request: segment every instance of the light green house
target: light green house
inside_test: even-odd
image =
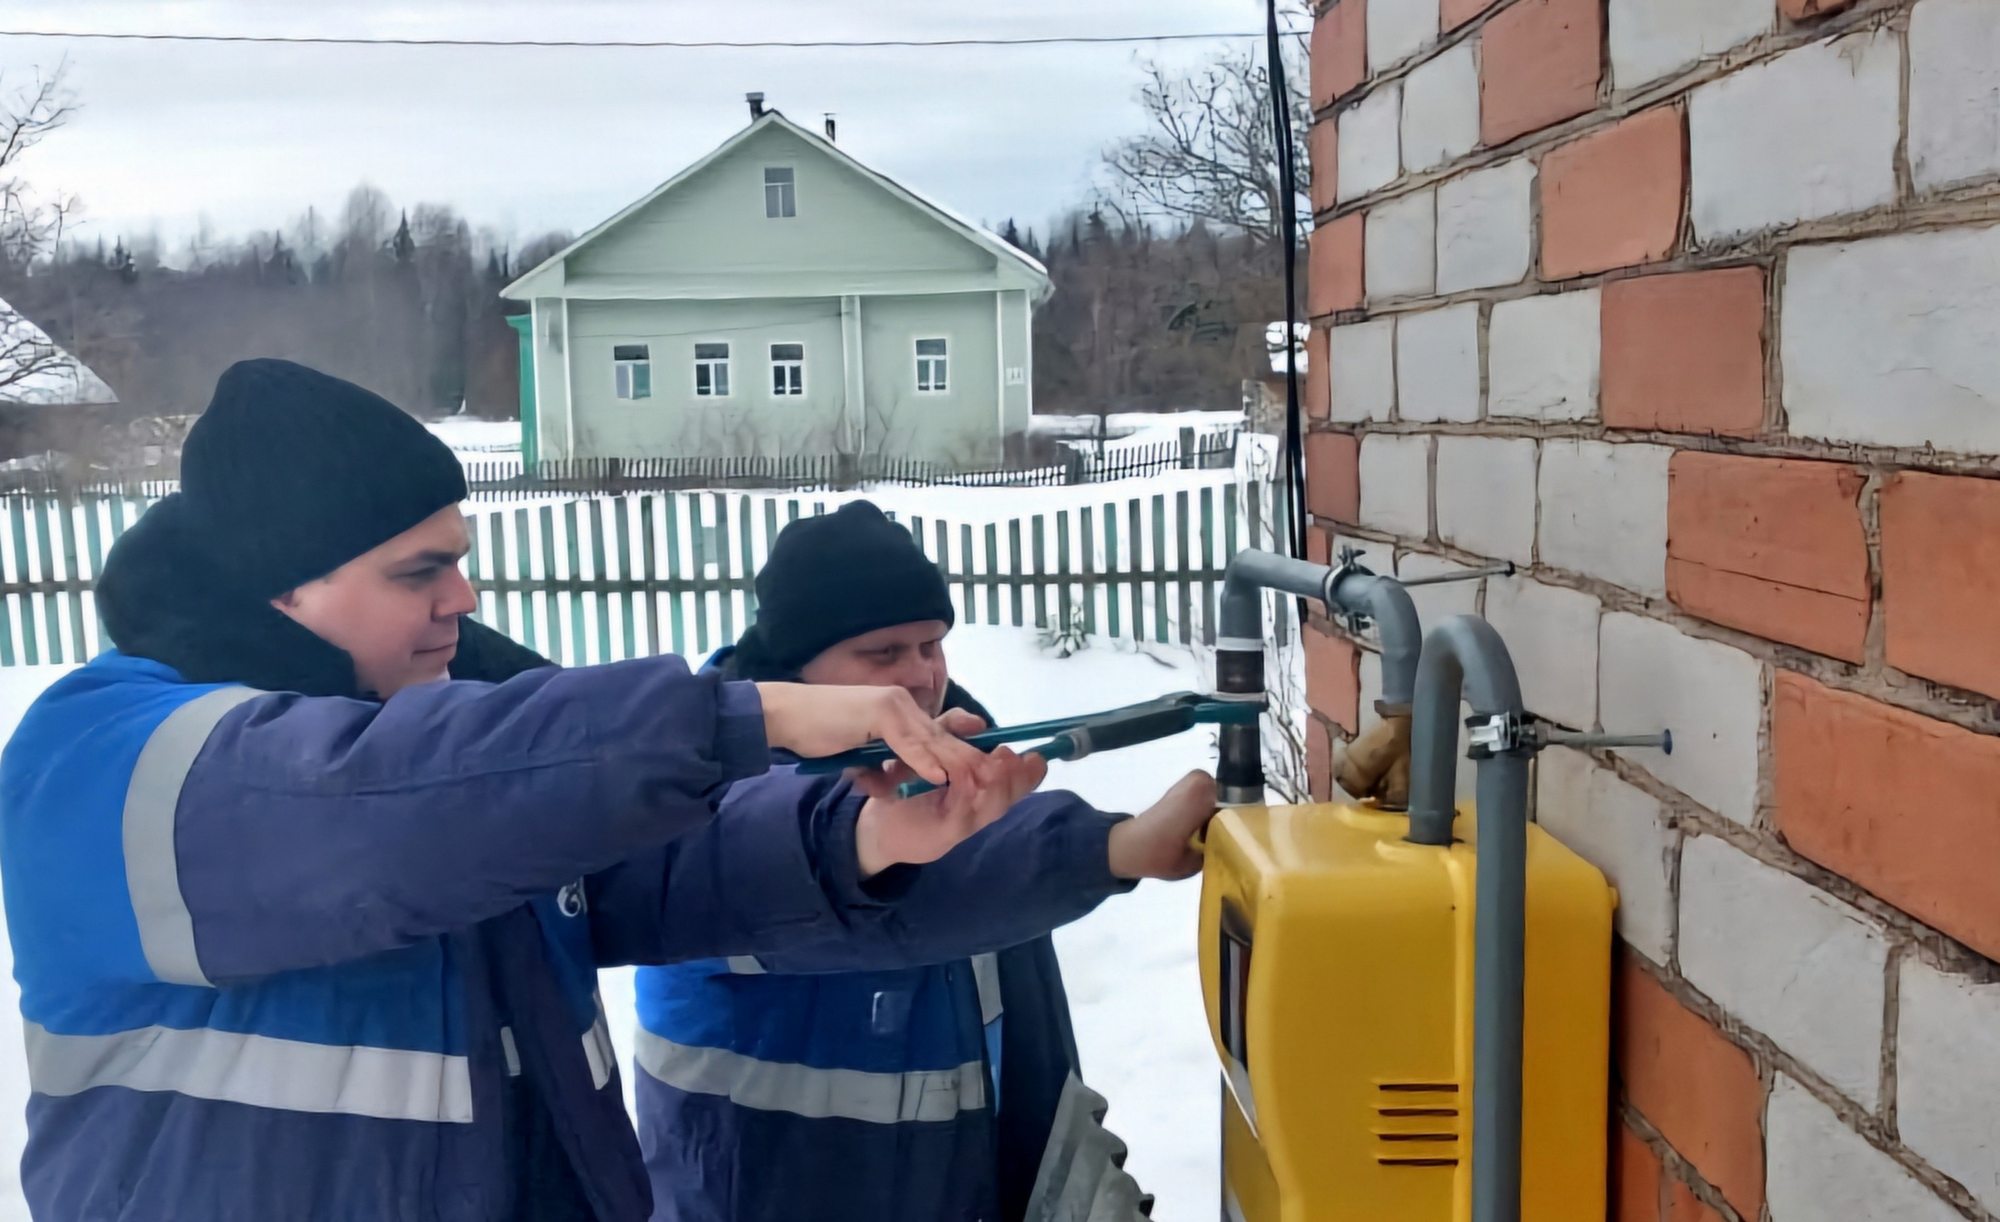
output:
[[[715,150],[506,287],[502,296],[531,305],[522,333],[524,451],[531,458],[877,455],[983,465],[999,458],[1005,437],[1026,431],[1032,408],[1031,314],[1052,290],[1044,267],[995,235],[859,163],[825,135],[802,128],[752,95],[752,122]]]

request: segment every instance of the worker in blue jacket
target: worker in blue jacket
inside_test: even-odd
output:
[[[652,1204],[594,987],[599,966],[811,949],[820,962],[864,967],[942,960],[1010,944],[1132,885],[1114,870],[1162,830],[1050,808],[1012,869],[931,873],[951,847],[1010,810],[1041,777],[1033,762],[979,752],[950,736],[977,722],[934,719],[904,693],[727,682],[668,657],[560,671],[469,621],[462,472],[450,452],[393,405],[355,386],[285,362],[252,361],[228,370],[184,448],[182,487],[122,536],[98,584],[98,609],[117,648],[54,684],[27,713],[0,761],[0,874],[23,1014],[31,1092],[21,1183],[33,1216],[47,1220],[638,1221]],[[825,780],[767,771],[771,750],[827,754],[885,735],[917,770],[951,782],[939,800],[893,801],[897,773]],[[942,893],[971,897],[963,920]]]
[[[1079,1059],[1055,948],[1046,933],[1065,919],[1050,911],[1042,928],[1000,951],[935,965],[816,975],[810,954],[719,957],[639,970],[636,1102],[659,1222],[1020,1222],[1048,1148],[1058,1100]],[[928,711],[967,710],[990,722],[985,709],[949,677],[944,644],[955,618],[944,578],[906,531],[864,500],[785,527],[756,579],[757,620],[736,646],[720,652],[705,669],[729,678],[898,686]],[[1199,772],[1183,780],[1150,814],[1195,830],[1215,808],[1214,783]],[[1012,825],[1004,822],[960,847],[946,862],[988,856],[999,871]],[[1091,809],[1072,795],[1040,794],[1030,802],[1062,802],[1081,820]],[[1186,849],[1166,876],[1193,872],[1199,859]]]

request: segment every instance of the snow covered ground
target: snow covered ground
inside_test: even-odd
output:
[[[754,518],[761,517],[765,501],[777,501],[782,517],[789,502],[798,502],[808,513],[815,504],[831,509],[854,499],[868,499],[889,513],[977,526],[1061,511],[1123,503],[1135,498],[1165,495],[1170,502],[1175,494],[1251,481],[1269,485],[1278,464],[1278,438],[1247,433],[1241,435],[1234,468],[1168,470],[1134,478],[1085,484],[1024,487],[870,485],[847,491],[721,491],[733,503],[747,499]],[[502,500],[481,500],[467,504],[468,513],[492,514],[577,500],[575,495],[553,494]],[[710,492],[687,490],[677,494],[625,494],[629,497],[647,495],[710,496]],[[480,460],[481,455],[460,453],[467,462]]]
[[[521,424],[516,420],[490,420],[471,417],[452,417],[427,423],[428,428],[466,461],[502,461],[520,458]]]
[[[1109,414],[1106,419],[1107,436],[1124,445],[1177,441],[1181,427],[1191,427],[1204,434],[1242,426],[1243,412],[1190,410],[1165,412],[1126,412]],[[501,460],[520,457],[520,423],[512,420],[488,420],[469,417],[452,417],[427,423],[430,430],[470,460]],[[1063,438],[1092,438],[1098,426],[1095,415],[1037,414],[1030,418],[1030,433]]]
[[[1195,958],[1198,882],[1145,884],[1057,934],[1086,1077],[1111,1103],[1107,1124],[1131,1146],[1129,1169],[1159,1200],[1154,1217],[1170,1222],[1212,1218],[1217,1197],[1217,1079],[1203,1015]],[[967,625],[955,631],[947,646],[954,676],[1006,721],[1022,721],[1113,706],[1204,685],[1192,656],[1158,647],[1104,642],[1064,660],[1040,650],[1031,631]],[[1152,801],[1188,768],[1213,766],[1212,733],[1197,730],[1170,740],[1054,767],[1049,784],[1074,791],[1102,808],[1135,811]],[[26,1220],[17,1180],[27,1089],[11,957],[0,939],[0,1097],[0,1222]],[[9,735],[27,703],[67,668],[0,668],[0,742]],[[630,1066],[633,1022],[631,972],[605,972],[602,991],[623,1066]]]

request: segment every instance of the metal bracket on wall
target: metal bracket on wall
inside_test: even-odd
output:
[[[1648,748],[1672,755],[1673,745],[1671,729],[1651,734],[1621,735],[1564,730],[1531,715],[1504,714],[1492,716],[1476,716],[1466,719],[1469,734],[1468,757],[1477,761],[1507,754],[1532,755],[1549,746],[1562,746],[1580,749],[1615,748]]]
[[[1501,562],[1460,572],[1393,580],[1406,589],[1410,588],[1475,580],[1491,576],[1513,576],[1517,570],[1513,562]],[[1332,576],[1327,585],[1329,591],[1335,589],[1348,576],[1378,576],[1361,562],[1362,551],[1352,546],[1342,546],[1337,554]],[[1362,611],[1345,609],[1329,604],[1328,610],[1348,632],[1358,635],[1372,627],[1372,618]]]

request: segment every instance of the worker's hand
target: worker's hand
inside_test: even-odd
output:
[[[868,795],[856,824],[856,849],[863,878],[898,864],[921,864],[937,860],[979,830],[995,821],[1045,780],[1048,764],[1039,756],[1021,756],[1002,746],[989,755],[981,755],[979,766],[946,788],[904,800],[896,796],[897,787],[913,775],[909,769],[894,763],[881,770],[855,774],[855,785]],[[975,732],[982,723],[974,716],[970,732]]]
[[[881,739],[912,772],[933,784],[949,785],[971,776],[986,758],[982,752],[962,741],[962,737],[985,729],[985,722],[973,714],[953,710],[934,720],[902,687],[844,687],[759,682],[768,745],[807,758],[838,754]]]
[[[1217,811],[1216,781],[1210,774],[1198,771],[1184,776],[1159,801],[1135,818],[1121,822],[1112,828],[1109,839],[1109,862],[1112,875],[1125,879],[1184,879],[1200,871],[1203,856],[1193,843]]]

